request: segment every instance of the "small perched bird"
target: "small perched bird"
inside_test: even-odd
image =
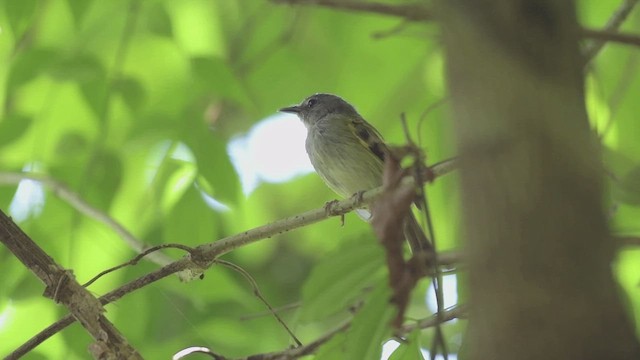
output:
[[[306,149],[311,162],[318,174],[331,189],[341,196],[346,198],[360,191],[373,189],[382,185],[384,162],[388,152],[388,148],[375,128],[365,121],[353,106],[338,96],[327,94],[314,94],[298,105],[283,108],[279,111],[296,114],[307,128]],[[432,247],[414,216],[410,213],[405,222],[404,232],[413,253],[431,251]]]

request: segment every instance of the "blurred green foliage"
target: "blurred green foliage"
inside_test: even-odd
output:
[[[406,112],[412,134],[425,149],[430,164],[454,155],[453,132],[446,103],[422,116],[429,106],[446,97],[443,56],[439,42],[437,24],[401,24],[399,19],[377,15],[347,13],[319,8],[275,5],[265,0],[3,0],[0,9],[0,172],[18,171],[30,167],[64,183],[148,244],[177,243],[193,246],[221,238],[322,205],[335,196],[312,174],[277,184],[264,183],[246,197],[226,147],[231,138],[247,132],[255,123],[314,92],[333,92],[346,98],[394,144],[405,142],[399,115]],[[365,354],[369,360],[379,357],[381,343],[391,336],[385,324],[394,315],[389,307],[383,256],[368,225],[348,214],[344,228],[335,218],[236,250],[223,258],[243,267],[255,277],[266,298],[275,307],[301,302],[300,306],[281,314],[303,342],[309,342],[350,317],[349,306],[368,298],[348,334],[338,336],[319,352],[318,358],[334,359],[348,343],[349,354]],[[285,332],[270,315],[251,316],[266,311],[244,278],[228,269],[217,266],[207,272],[203,280],[184,284],[170,277],[107,306],[108,316],[145,358],[165,358],[185,347],[199,345],[231,357],[284,349],[292,343]],[[616,178],[610,182],[612,230],[616,233],[640,236],[640,146],[638,50],[610,44],[593,62],[588,76],[587,105],[595,127],[602,137],[607,165]],[[82,214],[47,190],[42,210],[22,220],[20,226],[62,266],[72,269],[80,282],[133,257],[135,252],[110,228]],[[42,286],[6,249],[0,248],[0,354],[4,355],[66,313],[42,295]],[[426,187],[439,249],[456,249],[460,243],[460,215],[455,174]],[[33,350],[29,358],[85,359],[90,338],[77,323]],[[629,311],[640,324],[640,250],[624,249],[615,268],[629,300]],[[601,28],[620,0],[579,1],[581,23]],[[157,267],[145,262],[109,275],[88,289],[100,295]],[[424,300],[429,283],[427,279],[418,287],[407,316],[414,319],[429,316]],[[457,352],[464,327],[460,322],[444,325],[451,352]],[[7,213],[18,184],[0,185],[0,208]],[[411,359],[418,357],[416,341],[401,346],[394,358]],[[640,16],[634,15],[622,28],[629,31],[640,30]],[[430,346],[432,330],[410,336]],[[227,206],[227,211],[207,204],[204,192]],[[460,288],[461,302],[467,294]]]

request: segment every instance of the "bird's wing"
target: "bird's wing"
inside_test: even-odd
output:
[[[375,128],[374,128],[363,119],[358,118],[350,121],[349,125],[351,130],[361,142],[363,146],[367,148],[378,158],[383,162],[388,149],[381,136]]]
[[[378,158],[384,163],[386,153],[389,153],[389,149],[376,129],[374,128],[363,119],[359,118],[350,121],[349,125],[352,131],[360,141],[362,145],[366,147]],[[417,197],[414,203],[418,209],[422,210],[422,204]]]

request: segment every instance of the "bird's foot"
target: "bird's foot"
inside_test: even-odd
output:
[[[341,226],[344,226],[344,214],[338,214],[336,211],[335,207],[339,202],[340,201],[335,199],[325,203],[324,208],[325,212],[328,217],[331,216],[340,215],[341,217]]]
[[[364,200],[363,202],[364,192],[366,191],[359,191],[355,193],[350,197],[354,200],[354,203],[355,207],[359,207],[363,204]]]

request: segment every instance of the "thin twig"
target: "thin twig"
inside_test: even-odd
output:
[[[287,360],[299,358],[313,353],[323,344],[332,339],[335,335],[348,329],[352,321],[348,321],[318,338],[314,341],[306,345],[277,352],[272,353],[258,354],[236,359],[234,360]]]
[[[344,331],[350,326],[351,322],[349,321],[319,338],[313,342],[307,345],[274,353],[260,354],[253,355],[234,360],[284,360],[294,359],[311,354],[320,346],[325,343],[338,333]],[[414,324],[402,326],[399,330],[397,335],[401,336],[411,332],[417,328],[423,329],[433,327],[440,324],[442,320],[449,321],[458,318],[464,317],[466,313],[466,306],[460,305],[444,311],[443,315],[440,319],[434,315],[421,320]]]
[[[451,308],[447,309],[442,312],[441,317],[436,316],[436,315],[420,320],[413,324],[409,324],[402,326],[401,333],[406,334],[411,332],[417,329],[423,329],[433,327],[439,324],[455,319],[462,319],[466,318],[468,309],[466,305],[457,305]]]
[[[409,23],[406,21],[402,22],[400,22],[400,23],[387,30],[381,31],[376,32],[371,35],[372,38],[377,40],[381,39],[400,34],[400,33],[408,27]]]
[[[261,311],[263,312],[259,312],[241,316],[238,318],[242,321],[246,321],[270,315],[273,313],[270,311]],[[274,312],[280,312],[292,310],[300,307],[301,306],[301,302],[297,301],[296,302],[290,303],[273,309]]]
[[[610,18],[604,28],[604,30],[610,32],[618,30],[622,24],[632,11],[634,7],[640,0],[624,0]],[[584,51],[584,55],[587,63],[595,57],[606,44],[606,40],[600,39],[588,45]]]
[[[372,213],[371,225],[384,250],[388,272],[388,286],[393,291],[389,302],[397,308],[395,317],[391,323],[396,329],[402,325],[411,292],[420,279],[426,275],[426,261],[406,261],[404,257],[403,244],[409,233],[405,231],[409,220],[411,216],[411,205],[416,197],[416,193],[413,187],[399,187],[400,182],[405,171],[398,165],[403,157],[389,151],[384,157],[383,185],[387,190],[371,205],[370,209]],[[412,248],[414,258],[429,252],[420,241],[428,241],[425,235],[424,239],[415,239]],[[414,230],[410,231],[414,237],[420,236]],[[416,272],[411,266],[415,264]],[[430,243],[427,249],[431,249]]]
[[[443,105],[451,99],[447,97],[444,97],[431,104],[424,110],[419,118],[417,127],[418,141],[418,146],[422,146],[423,142],[422,141],[422,127],[425,122],[428,115],[439,107]]]
[[[125,295],[161,279],[194,265],[189,259],[183,258],[151,273],[134,280],[102,296],[98,299],[103,306],[113,302]],[[38,345],[58,332],[62,330],[71,324],[76,320],[71,314],[67,314],[62,318],[46,328],[30,339],[11,353],[4,359],[8,360],[19,359]]]
[[[443,280],[442,274],[437,259],[437,244],[434,227],[430,213],[428,199],[426,192],[423,187],[419,187],[418,193],[421,205],[424,213],[424,217],[426,221],[428,236],[431,239],[434,250],[435,261],[433,263],[434,276],[432,280],[437,306],[436,316],[441,321],[441,315],[444,310],[444,293],[442,288]],[[433,339],[432,350],[430,353],[431,360],[435,360],[439,348],[441,348],[444,360],[448,360],[448,350],[441,326],[439,324],[435,326],[435,336]],[[404,114],[401,117],[405,135],[405,140],[409,145],[416,146],[410,135]],[[422,183],[423,179],[420,169],[416,167],[414,173],[417,183]],[[424,159],[420,158],[421,154],[417,153],[415,163],[419,164],[423,163]],[[435,103],[434,107],[439,105],[439,103]]]
[[[402,17],[410,21],[426,21],[433,20],[434,16],[431,10],[426,6],[419,4],[399,4],[395,5],[382,3],[358,1],[338,0],[271,0],[271,2],[294,5],[311,5],[356,12],[360,12],[386,15]]]
[[[600,40],[604,42],[614,42],[622,44],[636,46],[640,46],[640,36],[636,34],[622,33],[614,31],[599,30],[583,28],[582,31],[582,36],[585,37]]]
[[[88,203],[77,193],[73,191],[64,184],[46,175],[35,173],[21,172],[0,172],[0,184],[18,184],[24,180],[31,180],[39,182],[44,186],[50,189],[53,193],[66,202],[79,212],[87,216],[108,226],[130,246],[135,251],[139,253],[149,247],[133,235],[122,225],[103,211],[94,207]],[[165,255],[160,253],[153,253],[148,258],[152,261],[160,265],[165,265],[174,260]]]
[[[141,253],[136,256],[132,259],[126,262],[111,268],[104,270],[82,285],[84,287],[88,287],[101,277],[107,274],[127,266],[132,266],[137,264],[139,260],[148,255],[156,251],[167,248],[174,248],[181,249],[189,253],[193,253],[193,248],[180,244],[175,244],[171,243],[169,244],[163,244],[155,246],[145,250]]]
[[[251,285],[254,293],[259,300],[267,307],[270,312],[283,327],[295,342],[297,346],[302,346],[302,344],[292,331],[286,324],[284,321],[270,304],[264,297],[256,281],[249,273],[239,266],[230,262],[224,260],[218,259],[216,262],[241,274]]]

